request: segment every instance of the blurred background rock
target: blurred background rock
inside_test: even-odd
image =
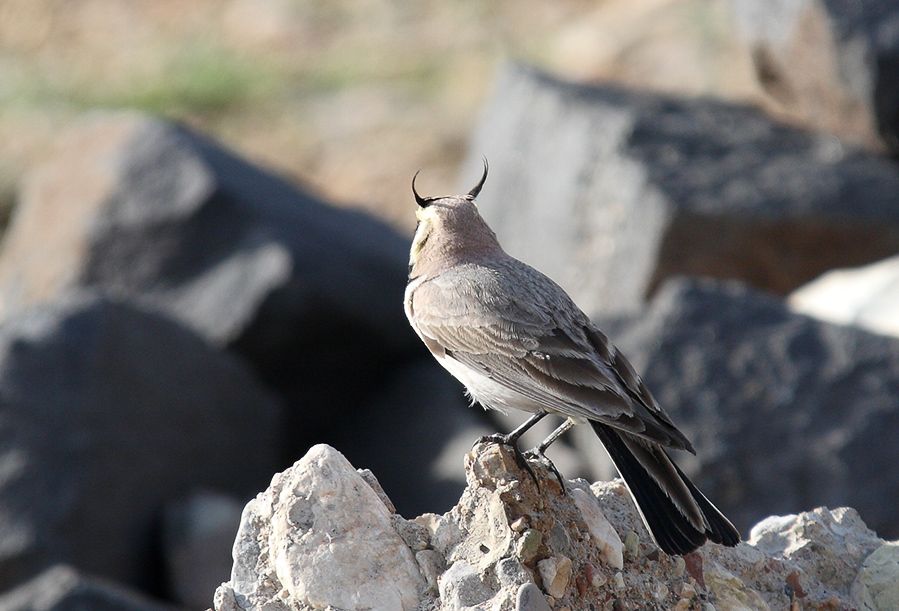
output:
[[[478,436],[518,424],[468,408],[460,387],[433,363],[405,323],[401,307],[413,213],[408,181],[419,167],[423,193],[467,191],[485,154],[492,171],[479,203],[509,251],[557,278],[633,359],[700,453],[681,464],[745,532],[758,518],[822,505],[852,505],[882,537],[897,537],[899,398],[899,165],[899,6],[894,2],[671,0],[424,2],[281,0],[227,1],[0,0],[0,571],[2,609],[63,608],[158,609],[145,596],[188,609],[204,607],[226,572],[241,505],[315,443],[328,442],[374,472],[403,515],[447,511],[462,489],[462,455]],[[595,478],[614,474],[594,438],[576,430],[550,453],[565,475]]]

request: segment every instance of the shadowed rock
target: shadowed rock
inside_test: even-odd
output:
[[[165,312],[219,346],[227,346],[249,359],[264,380],[282,392],[295,409],[290,410],[293,447],[287,452],[305,451],[311,436],[340,420],[395,362],[418,348],[401,310],[408,248],[406,241],[369,215],[336,208],[258,168],[190,129],[132,113],[95,113],[60,137],[56,152],[27,176],[0,255],[0,317],[37,303],[51,301],[71,287],[88,287]]]
[[[742,531],[769,513],[792,513],[816,505],[854,506],[877,531],[891,537],[899,534],[899,516],[884,499],[899,496],[899,447],[893,441],[899,428],[899,340],[854,328],[826,323],[793,312],[780,300],[735,283],[677,280],[665,284],[646,312],[618,330],[614,341],[628,354],[659,401],[698,449],[696,458],[684,455],[682,462],[687,472]]]
[[[899,173],[889,161],[841,144],[831,136],[803,131],[774,122],[753,108],[704,99],[683,99],[628,91],[609,86],[587,87],[563,83],[526,67],[510,66],[502,71],[473,138],[461,182],[469,184],[485,154],[491,162],[491,178],[477,202],[506,249],[558,281],[590,315],[634,311],[665,278],[678,274],[740,279],[782,295],[831,268],[874,261],[899,252]]]
[[[164,504],[197,488],[215,489],[244,497],[267,481],[278,460],[283,412],[280,405],[237,357],[216,351],[194,333],[161,316],[89,294],[62,298],[57,304],[36,307],[0,322],[0,499],[0,587],[10,587],[51,564],[64,562],[92,574],[157,591],[161,571],[156,558],[157,525]]]

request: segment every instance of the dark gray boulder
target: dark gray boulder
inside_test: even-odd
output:
[[[162,539],[166,569],[166,598],[173,600],[186,609],[203,609],[207,605],[210,593],[229,577],[232,560],[232,549],[244,503],[231,496],[201,490],[186,498],[171,502],[164,509],[163,516]]]
[[[0,589],[16,584],[54,563],[68,563],[86,572],[154,591],[162,572],[158,559],[158,528],[164,504],[199,488],[217,490],[244,498],[266,484],[278,463],[283,412],[280,405],[238,357],[218,351],[191,331],[159,315],[92,295],[67,296],[54,305],[36,307],[0,322],[0,513]]]
[[[781,300],[732,282],[674,280],[664,285],[645,313],[612,335],[617,345],[629,356],[656,397],[698,449],[696,457],[676,452],[679,462],[708,496],[744,531],[765,515],[799,512],[805,507],[853,505],[873,528],[890,538],[899,535],[899,519],[893,503],[884,500],[899,498],[899,444],[895,443],[899,430],[899,340],[849,327],[830,324],[791,312]]]
[[[739,37],[749,45],[759,82],[768,94],[787,112],[800,117],[807,122],[850,138],[871,144],[879,142],[899,153],[899,4],[892,0],[867,0],[860,2],[841,0],[812,0],[805,2],[778,0],[761,3],[750,0],[728,0]]]
[[[96,113],[60,137],[56,152],[28,175],[0,255],[0,316],[55,298],[71,287],[88,287],[162,311],[219,345],[231,348],[250,360],[262,378],[290,399],[294,448],[288,454],[303,452],[321,427],[339,420],[393,364],[414,350],[423,352],[405,320],[401,306],[408,258],[408,242],[382,223],[365,214],[337,208],[248,163],[220,145],[184,127],[132,113]]]
[[[128,590],[118,585],[87,577],[69,566],[59,565],[48,569],[30,581],[0,596],[0,611],[175,611],[175,607],[152,601],[137,593]]]
[[[462,180],[466,190],[478,178],[482,154],[490,160],[491,176],[478,199],[482,211],[509,252],[540,269],[562,284],[591,315],[633,312],[666,277],[681,274],[740,279],[782,295],[831,268],[878,260],[899,251],[899,172],[890,161],[841,144],[831,136],[803,131],[774,122],[753,108],[705,99],[684,99],[628,91],[609,86],[587,87],[562,82],[528,68],[512,65],[502,70],[474,135]]]

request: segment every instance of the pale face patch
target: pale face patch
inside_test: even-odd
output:
[[[419,222],[418,223],[412,243],[410,253],[410,258],[409,263],[411,268],[416,263],[424,245],[430,235],[432,227],[432,216],[422,213],[427,212],[427,208],[415,212]]]

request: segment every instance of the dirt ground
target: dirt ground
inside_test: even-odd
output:
[[[572,0],[553,3],[506,1],[487,3],[469,1],[408,3],[384,0],[243,0],[182,2],[178,0],[1,0],[0,15],[0,191],[9,200],[22,173],[51,147],[55,133],[78,115],[96,108],[136,108],[180,120],[209,132],[252,159],[318,191],[337,203],[364,207],[402,228],[410,228],[408,182],[415,169],[424,168],[422,184],[435,193],[454,189],[456,167],[496,65],[503,56],[540,58],[544,42],[583,14],[592,3]]]

